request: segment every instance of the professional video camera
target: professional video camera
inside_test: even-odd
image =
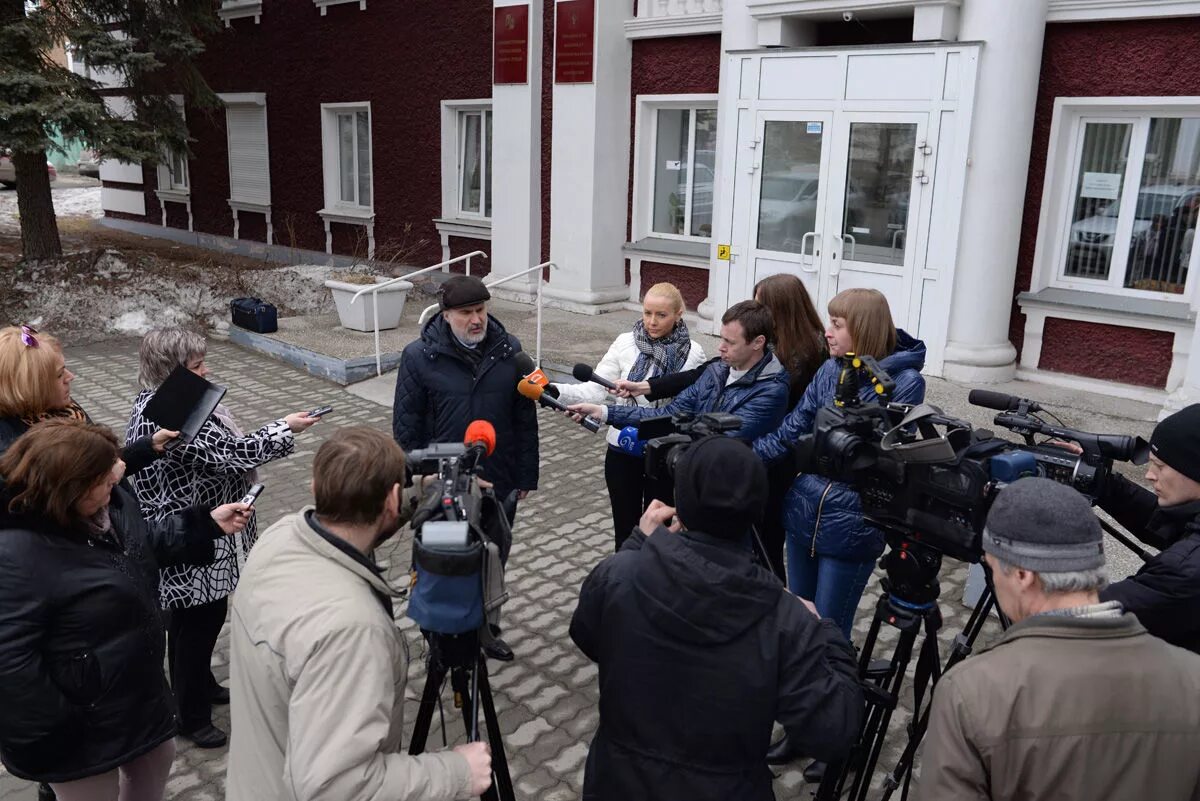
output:
[[[713,412],[696,415],[688,414],[665,415],[643,419],[637,427],[638,439],[645,441],[645,473],[647,477],[658,479],[673,479],[677,462],[690,444],[706,436],[720,434],[739,429],[742,423],[741,419],[735,415],[723,412]]]

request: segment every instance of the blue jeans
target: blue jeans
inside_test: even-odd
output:
[[[820,614],[833,620],[849,641],[856,610],[877,560],[851,561],[811,554],[811,543],[802,543],[789,532],[787,542],[788,587],[791,592],[814,603]]]

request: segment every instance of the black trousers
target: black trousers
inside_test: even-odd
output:
[[[168,660],[170,680],[179,710],[181,732],[190,733],[211,724],[211,694],[218,684],[211,671],[211,660],[216,642],[226,617],[228,601],[223,599],[198,606],[171,609],[168,630]]]
[[[783,518],[784,501],[795,479],[795,470],[791,458],[767,464],[768,476],[768,500],[762,523],[757,528],[759,536],[768,557],[770,570],[786,585],[784,553],[785,533]]]
[[[621,546],[639,522],[642,514],[652,500],[657,499],[669,504],[674,504],[673,485],[670,481],[648,479],[644,474],[645,458],[627,454],[610,447],[607,451],[605,462],[605,479],[609,494],[615,532],[615,550],[620,550]]]

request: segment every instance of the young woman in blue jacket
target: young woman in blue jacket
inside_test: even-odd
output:
[[[794,594],[813,601],[821,615],[834,620],[849,640],[857,605],[885,544],[882,532],[864,521],[858,493],[852,486],[814,474],[800,473],[794,481],[784,503],[788,587]],[[852,353],[874,357],[895,383],[893,402],[916,404],[924,400],[925,382],[920,372],[924,364],[926,349],[924,343],[895,328],[886,298],[875,289],[855,288],[841,292],[828,303],[829,324],[825,331],[831,357]],[[799,437],[812,433],[816,412],[834,401],[839,369],[837,358],[828,359],[817,372],[801,398],[777,431],[754,441],[754,451],[767,462],[784,457]],[[876,402],[869,382],[863,381],[859,396],[866,402]]]

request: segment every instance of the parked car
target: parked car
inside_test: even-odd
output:
[[[88,149],[84,149],[81,153],[77,164],[77,168],[80,175],[87,177],[99,178],[99,159],[95,151]]]
[[[10,150],[0,151],[0,184],[6,188],[14,188],[16,185],[16,180],[15,167],[11,161]],[[57,180],[57,169],[49,162],[47,162],[47,169],[50,182]]]
[[[1074,275],[1102,277],[1107,274],[1120,211],[1120,200],[1109,203],[1093,215],[1079,220],[1071,225],[1068,263]],[[1176,217],[1200,195],[1200,185],[1153,185],[1144,188],[1139,192],[1134,214],[1130,251],[1131,262],[1140,262],[1145,258],[1149,235],[1156,219],[1165,222]]]

